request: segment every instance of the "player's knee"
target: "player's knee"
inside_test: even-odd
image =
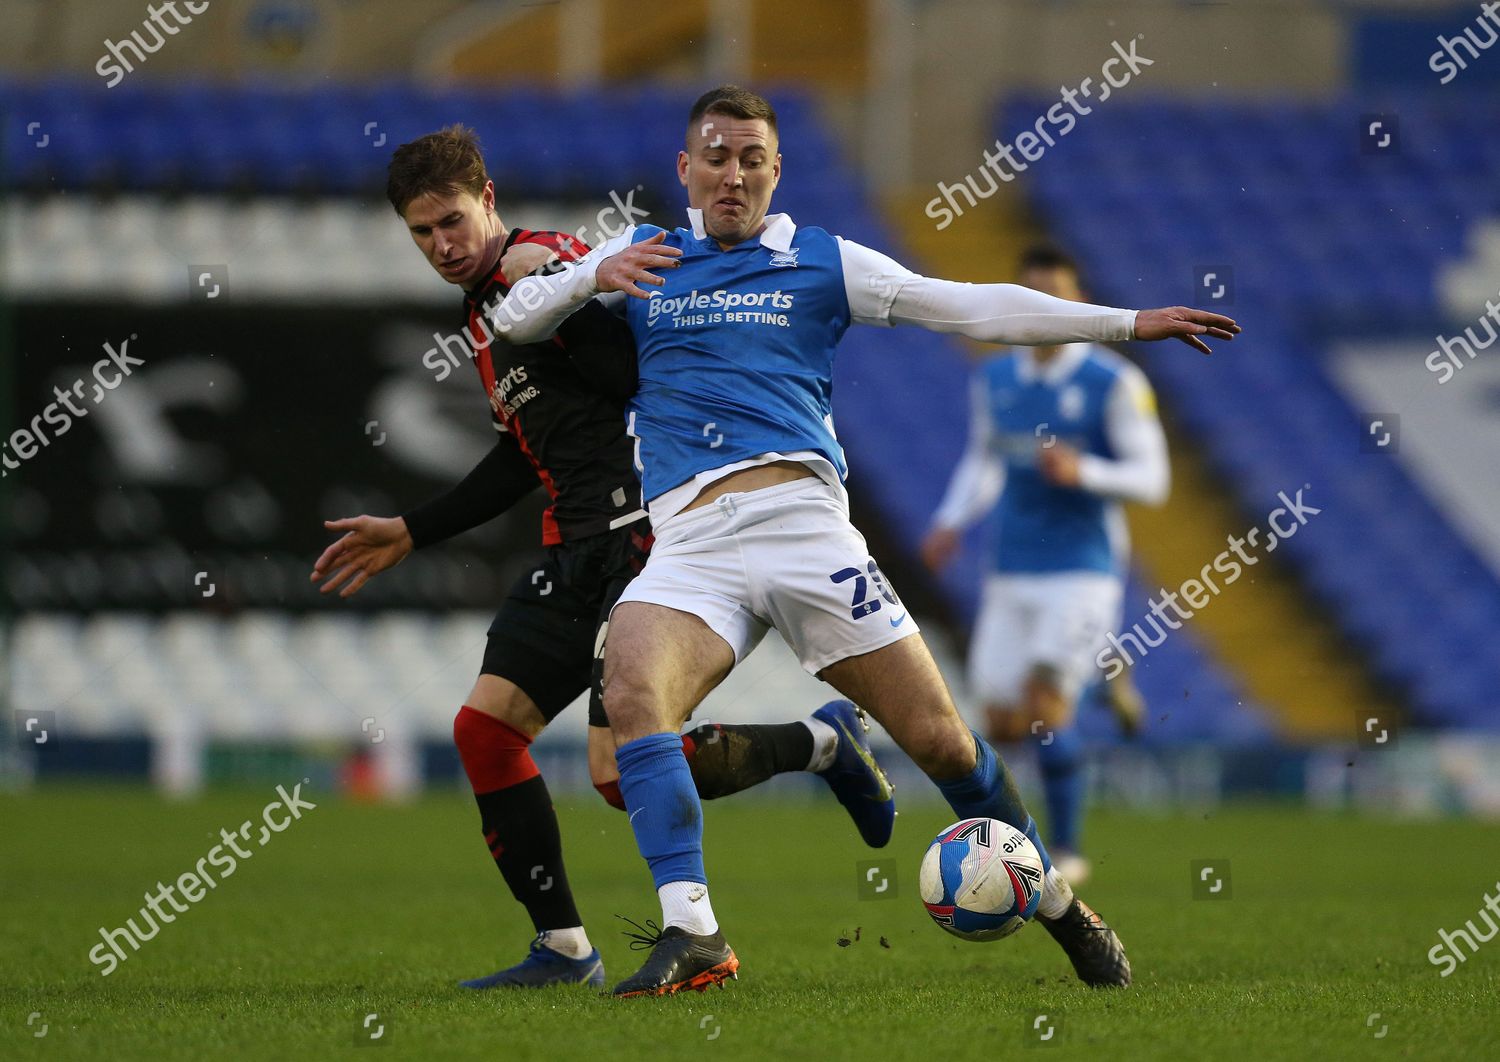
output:
[[[454,721],[454,741],[466,774],[475,793],[493,792],[513,786],[537,777],[540,773],[529,752],[531,738],[507,723],[466,705],[457,714]]]
[[[603,701],[605,713],[612,728],[618,732],[623,729],[627,730],[648,719],[652,713],[654,704],[659,699],[649,676],[640,669],[626,665],[612,670],[603,689]]]
[[[487,716],[497,719],[530,738],[534,738],[547,724],[547,718],[529,695],[513,682],[492,674],[481,674],[465,700],[467,706]]]

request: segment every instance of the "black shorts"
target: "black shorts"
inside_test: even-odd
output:
[[[607,726],[601,691],[604,624],[627,584],[644,566],[652,541],[649,522],[644,518],[627,527],[550,547],[544,564],[518,579],[491,625],[481,672],[506,679],[528,694],[548,723],[586,689],[590,691],[589,725]]]

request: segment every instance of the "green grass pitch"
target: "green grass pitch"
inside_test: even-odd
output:
[[[1118,929],[1134,961],[1136,986],[1127,992],[1091,992],[1074,980],[1062,954],[1038,926],[1000,943],[968,944],[931,925],[914,891],[923,846],[952,817],[937,803],[906,808],[888,850],[866,850],[832,801],[738,798],[707,805],[708,855],[716,911],[744,966],[727,991],[618,1002],[584,989],[473,995],[453,984],[520,958],[531,933],[483,850],[473,806],[461,792],[434,794],[408,806],[360,806],[303,789],[317,804],[106,978],[87,957],[101,926],[116,927],[140,908],[145,891],[192,868],[226,828],[258,815],[270,786],[173,804],[138,789],[52,787],[0,798],[0,1058],[326,1058],[363,1045],[411,1058],[558,1059],[849,1059],[1142,1058],[1500,1058],[1500,941],[1485,945],[1446,979],[1426,957],[1440,930],[1474,919],[1500,875],[1495,828],[1467,822],[1396,823],[1254,806],[1167,817],[1097,812],[1089,824],[1097,878],[1083,893]],[[560,804],[574,889],[612,982],[636,968],[614,915],[657,917],[655,898],[623,816],[594,799]],[[1191,864],[1228,860],[1229,898],[1193,899]],[[897,872],[894,898],[859,899],[858,864],[875,860]],[[364,1014],[386,1029],[378,1042],[356,1043]]]

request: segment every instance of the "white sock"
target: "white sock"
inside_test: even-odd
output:
[[[544,946],[570,959],[582,959],[588,956],[593,950],[582,926],[542,931],[540,935]]]
[[[1037,914],[1045,918],[1054,919],[1061,917],[1072,903],[1074,896],[1071,886],[1054,865],[1049,871],[1044,882],[1043,892],[1038,904]]]
[[[807,770],[815,773],[823,771],[832,766],[840,740],[838,732],[830,725],[822,720],[811,717],[800,721],[812,732],[814,748]]]
[[[663,909],[663,928],[676,926],[693,935],[707,935],[715,933],[719,928],[710,903],[707,886],[703,883],[688,881],[668,882],[657,890]]]

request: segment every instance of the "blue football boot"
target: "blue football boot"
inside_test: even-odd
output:
[[[892,786],[873,756],[866,736],[869,726],[863,711],[847,700],[835,700],[812,712],[813,717],[832,727],[839,739],[833,764],[818,774],[830,787],[838,801],[850,815],[865,843],[874,848],[885,847],[891,836],[896,812]]]
[[[604,965],[596,947],[585,958],[574,960],[547,947],[544,942],[545,934],[539,934],[531,944],[527,957],[516,965],[484,977],[460,982],[461,987],[476,990],[499,988],[535,988],[561,984],[584,984],[600,989],[605,983]]]

